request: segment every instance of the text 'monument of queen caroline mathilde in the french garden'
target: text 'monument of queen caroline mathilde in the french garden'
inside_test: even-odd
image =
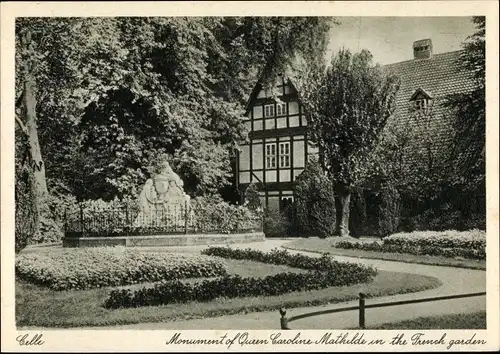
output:
[[[102,350],[154,341],[155,350],[364,350],[485,350],[496,341],[488,337],[486,297],[486,93],[485,78],[487,16],[429,17],[236,17],[15,17],[15,137],[14,141],[15,327],[15,350],[44,350],[56,343],[55,331],[87,333],[108,334],[110,339],[87,345]]]

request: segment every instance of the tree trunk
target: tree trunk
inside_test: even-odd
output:
[[[336,229],[335,234],[338,236],[349,236],[349,220],[350,202],[351,194],[349,189],[345,186],[341,185],[342,186],[335,186],[335,197],[336,219]]]
[[[42,157],[38,136],[36,112],[36,81],[34,75],[34,71],[33,58],[26,58],[24,65],[24,76],[22,105],[25,121],[26,131],[28,143],[28,157],[27,161],[32,169],[33,173],[33,179],[34,201],[33,199],[34,208],[38,214],[37,222],[35,228],[35,234],[39,236],[42,217],[48,217],[48,205],[47,201],[48,195],[48,190],[46,180],[45,168]],[[24,45],[33,56],[35,54],[32,48],[31,37],[28,32],[24,38]]]
[[[36,107],[34,80],[28,77],[24,85],[25,94],[24,98],[24,102],[26,117],[26,125],[28,132],[28,137],[30,160],[33,170],[36,195],[39,202],[44,202],[48,195],[47,183],[46,182],[45,168],[41,154],[40,144],[39,144],[37,127],[35,105]]]

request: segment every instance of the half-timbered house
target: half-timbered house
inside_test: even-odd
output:
[[[265,91],[259,83],[253,89],[248,102],[245,123],[249,132],[247,142],[241,144],[237,159],[236,183],[243,202],[245,190],[250,183],[259,183],[261,187],[260,197],[262,205],[272,209],[281,209],[293,200],[293,182],[304,169],[307,159],[319,151],[308,141],[306,118],[293,83],[280,76],[273,90]],[[391,124],[410,124],[409,113],[415,110],[424,110],[431,106],[438,107],[440,100],[450,94],[470,92],[473,88],[473,82],[467,73],[457,70],[457,60],[462,51],[434,54],[430,38],[413,42],[413,59],[406,61],[387,65],[383,68],[400,77],[401,85],[396,98],[396,110],[390,120]],[[437,109],[432,123],[437,142],[450,137],[449,128],[450,120],[442,110]]]

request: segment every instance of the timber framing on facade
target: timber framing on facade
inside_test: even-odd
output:
[[[307,122],[301,105],[297,96],[297,91],[291,82],[280,75],[272,90],[268,92],[258,83],[252,92],[247,108],[247,118],[244,122],[249,133],[247,142],[241,143],[237,161],[237,186],[244,200],[244,190],[252,183],[258,183],[261,188],[260,196],[262,205],[275,209],[293,201],[293,182],[304,169],[308,156],[318,152],[308,141],[307,134]]]
[[[303,108],[299,101],[297,91],[292,82],[280,75],[272,90],[266,91],[259,82],[255,85],[248,102],[246,118],[244,122],[249,133],[247,141],[240,144],[240,149],[237,154],[236,175],[236,183],[243,203],[246,189],[251,183],[259,183],[261,204],[270,209],[281,209],[293,201],[293,182],[303,171],[310,156],[317,155],[318,151],[308,139],[307,123]],[[450,118],[440,106],[439,102],[448,95],[453,94],[470,92],[474,85],[468,73],[458,70],[456,62],[462,51],[451,52],[433,55],[431,39],[413,42],[414,59],[398,63],[386,65],[384,69],[398,76],[401,81],[401,86],[396,98],[396,109],[388,124],[419,124],[410,122],[410,117],[415,109],[427,109],[431,104],[437,113],[433,116],[432,131],[438,143],[450,138],[449,130]]]

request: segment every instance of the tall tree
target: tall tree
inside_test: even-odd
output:
[[[308,123],[308,135],[319,148],[321,165],[333,182],[337,217],[336,222],[336,234],[343,236],[348,235],[350,197],[352,189],[363,180],[363,166],[369,159],[369,155],[378,141],[381,132],[395,107],[395,96],[399,87],[397,78],[385,75],[379,66],[372,63],[372,56],[366,49],[354,55],[348,50],[343,49],[332,57],[330,66],[325,69],[319,65],[310,69],[299,84],[300,99],[304,105]]]
[[[120,48],[111,45],[112,32],[106,22],[83,18],[17,18],[16,24],[16,170],[20,183],[22,175],[29,174],[31,197],[24,202],[33,204],[28,210],[35,211],[33,234],[31,238],[40,241],[49,240],[62,232],[54,221],[50,210],[51,190],[68,193],[68,182],[73,179],[72,172],[76,172],[70,162],[73,152],[78,145],[78,138],[75,128],[84,106],[93,99],[96,81],[107,79],[106,67],[94,75],[88,70],[89,66],[100,69],[92,60],[99,60],[97,47],[102,44],[109,53],[120,53]],[[107,35],[99,41],[95,40],[98,33]],[[21,189],[21,185],[17,190],[21,196]]]
[[[455,135],[455,147],[450,162],[456,167],[454,184],[467,190],[474,190],[479,186],[484,189],[485,175],[485,126],[486,122],[485,109],[485,58],[486,54],[485,39],[485,27],[486,21],[485,17],[473,17],[473,21],[476,27],[476,32],[467,38],[463,45],[464,50],[461,55],[458,62],[458,68],[475,81],[475,88],[469,93],[450,95],[447,100],[446,105],[454,110],[456,114]]]
[[[191,194],[213,193],[230,182],[231,172],[230,158],[236,142],[245,138],[241,118],[244,113],[244,104],[257,78],[263,77],[272,82],[272,77],[292,61],[297,54],[311,56],[324,46],[313,47],[309,39],[326,37],[330,20],[318,18],[210,18],[129,18],[120,20],[120,42],[128,51],[126,63],[128,74],[111,89],[102,93],[100,99],[88,107],[80,125],[84,140],[84,151],[94,166],[86,177],[88,185],[95,186],[85,197],[91,197],[104,192],[107,197],[134,192],[134,187],[144,180],[148,166],[158,153],[170,153],[174,167],[186,181],[186,186]],[[101,183],[89,183],[100,179]]]

